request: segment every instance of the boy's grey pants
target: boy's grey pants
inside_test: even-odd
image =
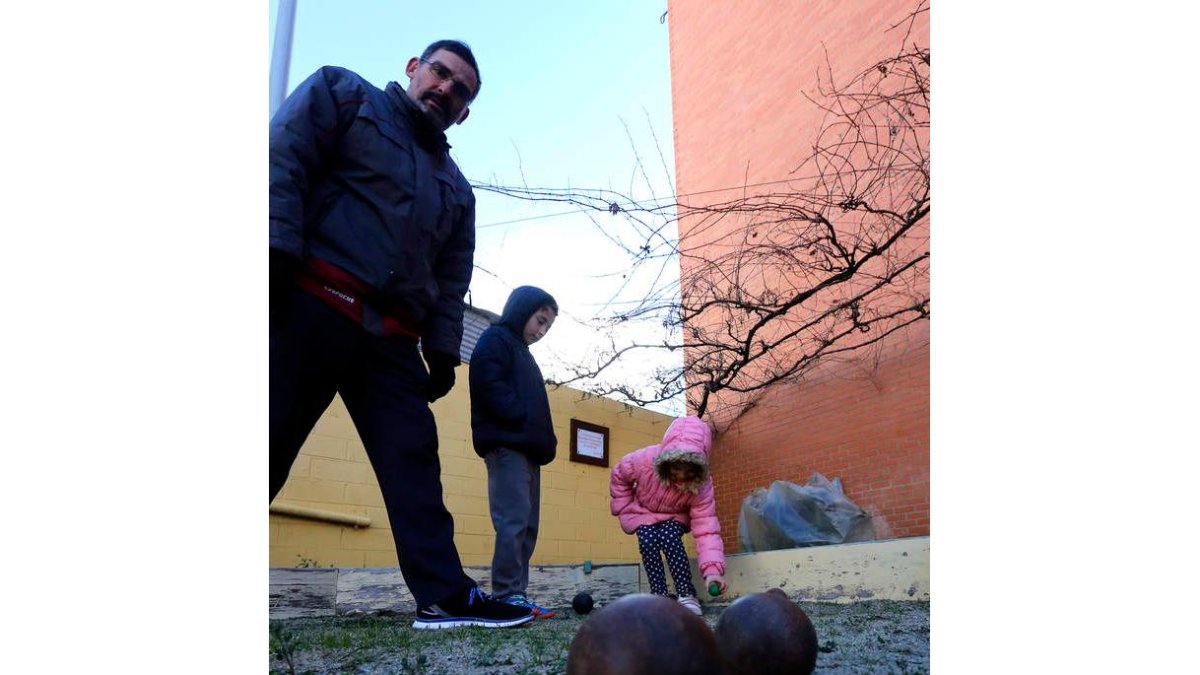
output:
[[[491,587],[493,596],[500,601],[513,594],[525,594],[529,580],[529,563],[536,544],[540,514],[540,467],[519,452],[505,448],[497,448],[484,457],[488,472],[488,494],[491,518],[496,535],[491,572]]]

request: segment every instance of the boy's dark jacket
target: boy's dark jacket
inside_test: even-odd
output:
[[[541,307],[555,304],[552,296],[537,287],[523,286],[514,290],[506,303],[500,320],[485,330],[479,339],[470,360],[469,379],[473,441],[476,453],[482,457],[496,448],[504,447],[520,452],[539,465],[546,465],[555,458],[557,442],[553,429],[549,403],[543,376],[522,336],[525,323]]]

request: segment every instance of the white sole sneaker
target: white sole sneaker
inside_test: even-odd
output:
[[[415,629],[444,629],[473,626],[487,628],[504,628],[518,626],[533,621],[537,615],[531,615],[510,620],[485,619],[472,617],[454,617],[436,618],[418,617],[411,626]]]
[[[701,616],[703,612],[702,608],[699,602],[695,597],[689,596],[680,596],[678,599],[679,604],[695,615]]]

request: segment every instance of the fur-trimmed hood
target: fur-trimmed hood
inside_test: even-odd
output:
[[[661,482],[665,485],[671,484],[667,465],[672,462],[684,462],[692,464],[701,471],[696,480],[682,486],[687,492],[697,493],[700,487],[709,477],[709,456],[712,440],[711,431],[706,423],[694,415],[675,419],[665,433],[659,451],[653,460],[655,472]]]

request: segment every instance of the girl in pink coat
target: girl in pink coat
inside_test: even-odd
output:
[[[611,512],[618,517],[622,530],[628,534],[636,534],[643,563],[653,594],[668,596],[661,554],[665,555],[680,603],[698,616],[702,612],[691,577],[691,570],[682,539],[683,534],[690,531],[695,540],[699,568],[707,585],[716,582],[722,592],[726,591],[724,554],[708,460],[711,444],[711,432],[706,423],[693,415],[675,419],[667,430],[661,443],[639,449],[624,457],[612,470],[610,484]]]

